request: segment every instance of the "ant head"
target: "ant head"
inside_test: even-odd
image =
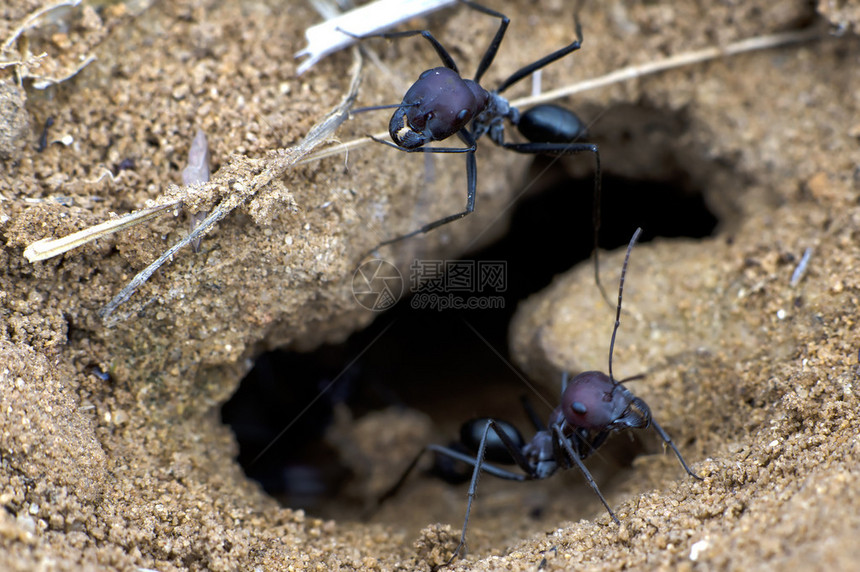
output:
[[[651,424],[651,411],[643,400],[635,396],[620,383],[601,372],[589,371],[575,376],[567,386],[562,396],[561,411],[567,423],[574,427],[590,430],[602,431],[629,428],[633,429],[646,428]]]
[[[394,142],[399,146],[406,149],[414,149],[432,141],[443,140],[453,135],[465,127],[478,111],[485,106],[489,94],[474,82],[462,79],[455,71],[445,67],[440,67],[425,71],[406,93],[401,105],[394,113],[389,124],[389,132]]]
[[[621,416],[630,404],[630,400],[621,386],[604,373],[596,371],[588,371],[575,376],[567,385],[561,398],[561,410],[567,423],[575,427],[590,430],[607,430]]]

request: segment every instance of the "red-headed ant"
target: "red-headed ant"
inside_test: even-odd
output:
[[[389,132],[394,143],[373,139],[405,152],[444,153],[466,153],[467,200],[465,210],[428,223],[418,229],[381,242],[373,250],[424,233],[474,212],[477,184],[477,171],[475,153],[477,140],[486,134],[498,145],[519,153],[534,154],[572,154],[587,152],[594,154],[596,164],[594,188],[596,206],[600,201],[600,159],[597,144],[574,142],[587,136],[586,126],[573,112],[554,105],[540,105],[523,112],[513,107],[500,94],[514,84],[581,47],[582,33],[577,14],[575,17],[576,41],[516,71],[491,92],[478,85],[480,80],[493,61],[510,21],[504,14],[467,0],[458,0],[470,8],[501,20],[498,30],[482,58],[473,79],[463,79],[451,55],[428,30],[421,30],[353,36],[347,30],[341,32],[361,40],[374,37],[399,38],[420,35],[429,41],[445,66],[424,71],[406,93],[401,104],[359,108],[353,113],[396,107],[389,124]],[[504,120],[510,121],[529,142],[525,143],[509,143],[504,140]],[[425,147],[431,141],[441,141],[456,134],[467,147]],[[599,214],[595,205],[595,236],[599,222]]]
[[[474,419],[464,424],[461,430],[461,444],[452,448],[429,444],[414,459],[394,486],[381,498],[380,503],[396,493],[426,451],[433,451],[438,456],[461,462],[473,467],[464,522],[460,542],[449,563],[465,548],[468,521],[481,471],[502,479],[521,481],[549,478],[559,469],[578,468],[617,525],[621,523],[602,494],[583,461],[595,452],[611,434],[627,429],[645,429],[651,426],[675,454],[686,472],[695,479],[703,479],[691,470],[667,433],[654,419],[647,404],[624,386],[624,382],[643,377],[636,376],[616,381],[612,371],[612,357],[621,315],[623,286],[631,252],[642,231],[637,229],[628,245],[621,272],[616,310],[616,317],[609,348],[609,375],[594,370],[580,373],[567,382],[567,374],[563,376],[564,385],[560,405],[550,414],[548,424],[544,426],[526,401],[523,405],[537,431],[528,443],[512,424],[489,418]],[[519,474],[490,464],[486,460],[498,463],[514,463],[524,472]],[[474,451],[474,455],[463,451]]]

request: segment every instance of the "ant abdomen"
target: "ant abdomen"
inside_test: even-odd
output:
[[[535,142],[560,143],[570,143],[587,138],[588,133],[586,124],[573,112],[560,106],[549,104],[543,104],[531,108],[521,113],[517,126],[520,133],[530,141]]]
[[[477,418],[466,422],[461,427],[460,432],[461,442],[473,452],[478,451],[484,430],[489,418]],[[514,460],[505,444],[495,432],[491,431],[488,436],[485,453],[485,457],[488,461],[501,464],[514,464]],[[505,421],[495,419],[496,427],[502,430],[520,450],[525,446],[526,441],[515,426]]]
[[[490,418],[475,418],[464,423],[460,429],[460,441],[449,443],[447,450],[473,456],[478,452],[485,427]],[[468,480],[472,473],[472,467],[448,454],[437,451],[431,473],[452,484],[457,484]],[[488,435],[484,456],[485,460],[494,463],[504,465],[511,465],[517,463],[507,447],[495,431],[491,431]],[[497,429],[503,431],[517,448],[522,449],[526,446],[526,442],[519,430],[513,424],[500,420],[495,420]]]

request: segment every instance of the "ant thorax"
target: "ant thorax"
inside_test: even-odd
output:
[[[543,430],[535,433],[533,437],[522,449],[523,454],[533,468],[534,466],[535,478],[542,479],[551,476],[558,468],[558,464],[554,452],[553,441],[553,437],[550,431]]]
[[[507,99],[495,92],[488,92],[488,100],[485,107],[474,119],[472,126],[473,133],[477,139],[485,134],[489,133],[490,138],[494,143],[502,144],[504,140],[504,120],[508,119],[512,124],[516,125],[519,121],[519,111],[514,107],[512,107]]]

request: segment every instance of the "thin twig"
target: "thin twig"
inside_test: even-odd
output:
[[[97,59],[95,55],[89,55],[72,71],[61,77],[55,77],[28,75],[28,78],[32,80],[32,85],[34,89],[42,90],[46,89],[52,85],[59,84],[68,80],[74,77],[79,73],[87,66]]]
[[[146,282],[157,269],[173,256],[176,252],[187,244],[199,239],[206,230],[230,212],[216,209],[191,232],[163,253],[158,259],[136,275],[103,309],[99,310],[99,316],[103,318],[109,326],[120,320],[107,320],[119,306],[130,298],[138,288]]]
[[[71,234],[59,239],[43,239],[29,245],[24,251],[23,255],[30,262],[45,260],[61,254],[97,239],[152,219],[158,216],[167,209],[178,206],[177,202],[145,208]]]
[[[17,41],[18,37],[27,30],[35,26],[37,20],[47,13],[63,7],[75,7],[81,4],[81,0],[63,0],[51,5],[38,9],[30,14],[22,23],[19,27],[14,30],[2,47],[4,51],[10,49],[12,45]]]
[[[584,81],[565,87],[543,93],[537,96],[522,98],[512,103],[515,107],[536,105],[585,91],[599,88],[644,76],[725,57],[819,39],[824,37],[819,29],[807,29],[751,38],[726,45],[722,47],[711,47],[675,55],[663,59],[625,67],[600,77]]]
[[[281,178],[303,156],[334,134],[335,130],[348,118],[350,109],[356,99],[361,79],[362,60],[360,55],[356,49],[351,83],[348,92],[337,106],[318,123],[312,127],[304,139],[294,147],[281,150],[266,159],[260,173],[253,178],[249,185],[238,187],[234,185],[233,190],[191,233],[182,239],[165,252],[154,262],[134,277],[99,313],[106,325],[112,325],[125,317],[110,320],[114,311],[132,296],[137,289],[165,262],[182,247],[199,238],[236,208],[250,199],[274,180]]]
[[[808,265],[813,253],[813,248],[808,246],[805,250],[800,261],[792,274],[790,281],[790,286],[793,287],[797,286],[802,279],[806,272]]]
[[[15,66],[32,65],[36,65],[41,60],[48,56],[47,52],[42,52],[41,54],[35,55],[31,54],[27,56],[26,60],[22,59],[8,60],[4,60],[0,61],[0,69],[4,69],[7,67]]]

